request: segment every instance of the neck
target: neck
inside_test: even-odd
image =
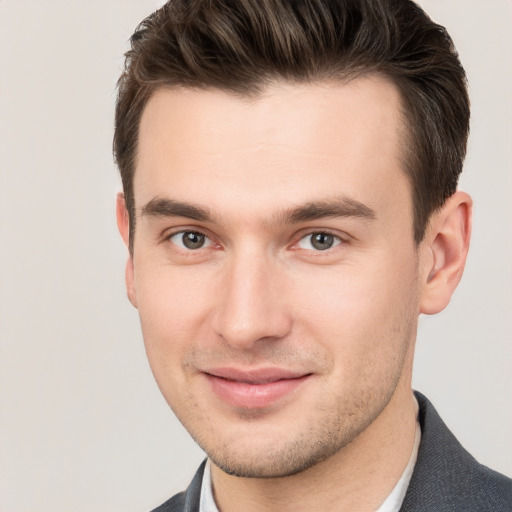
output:
[[[269,479],[242,478],[228,475],[212,464],[212,479],[216,503],[222,512],[230,512],[239,510],[269,512],[298,512],[314,510],[374,512],[390,493],[404,471],[413,449],[417,417],[417,404],[408,382],[399,385],[387,406],[368,428],[349,444],[327,459],[296,475],[281,478]]]

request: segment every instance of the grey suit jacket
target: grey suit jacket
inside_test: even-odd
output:
[[[460,444],[441,419],[431,403],[422,394],[415,392],[419,405],[419,414],[422,436],[415,468],[400,512],[512,512],[512,480],[478,463]],[[205,462],[203,462],[186,491],[176,495],[152,512],[198,512],[202,479]]]

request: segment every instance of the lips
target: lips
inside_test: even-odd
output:
[[[291,394],[309,378],[312,374],[296,372],[280,368],[266,368],[254,370],[245,370],[234,368],[214,368],[204,372],[213,392],[223,401],[233,406],[248,409],[261,409],[278,402]]]

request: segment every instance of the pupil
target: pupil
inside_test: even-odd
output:
[[[200,248],[204,244],[204,240],[205,236],[203,234],[194,232],[187,232],[183,234],[183,242],[184,246],[190,249],[195,249]]]
[[[316,249],[321,250],[325,250],[331,248],[333,244],[334,240],[333,236],[329,234],[323,233],[317,233],[312,236],[312,244]]]

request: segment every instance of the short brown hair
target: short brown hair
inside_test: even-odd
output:
[[[380,73],[392,81],[401,93],[407,134],[403,143],[405,168],[411,183],[414,208],[414,236],[417,243],[422,240],[429,218],[455,191],[464,160],[469,129],[469,104],[465,74],[450,36],[443,27],[434,23],[419,6],[409,0],[171,0],[140,24],[131,38],[131,48],[126,54],[125,68],[119,80],[115,120],[114,153],[121,174],[130,223],[130,249],[133,242],[135,223],[133,180],[136,164],[139,123],[146,103],[155,90],[160,87],[215,88],[243,96],[258,95],[269,83],[280,81],[295,83],[341,80],[367,73]]]

